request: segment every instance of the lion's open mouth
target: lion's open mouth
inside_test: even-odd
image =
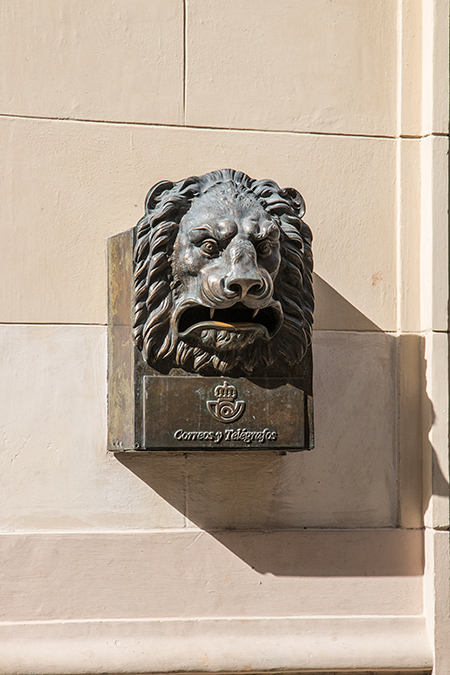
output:
[[[283,316],[280,304],[275,302],[268,306],[260,309],[252,309],[239,302],[227,309],[214,309],[200,305],[189,306],[181,314],[178,321],[178,334],[183,337],[193,332],[208,330],[215,330],[237,332],[256,332],[266,339],[272,338],[282,326]]]

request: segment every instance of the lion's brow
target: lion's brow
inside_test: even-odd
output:
[[[275,240],[279,238],[280,232],[278,227],[275,223],[271,223],[268,227],[265,226],[261,227],[260,231],[250,233],[252,237],[256,240],[260,240],[266,238],[266,237],[272,240]]]
[[[219,228],[215,228],[206,223],[192,228],[191,233],[200,233],[204,232],[215,238],[219,240],[223,239],[225,240],[230,238],[235,233],[227,232],[221,232]]]
[[[192,232],[196,231],[200,231],[204,230],[208,232],[212,235],[214,235],[213,229],[212,229],[210,225],[205,223],[205,224],[192,228]]]
[[[192,228],[188,233],[189,240],[195,243],[203,240],[207,236],[215,238],[215,235],[212,229],[209,225],[205,224],[206,225],[199,226]]]

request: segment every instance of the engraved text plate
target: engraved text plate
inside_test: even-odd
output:
[[[193,449],[197,448],[217,450],[244,448],[251,450],[290,448],[305,448],[305,407],[304,393],[294,380],[286,384],[258,377],[251,381],[245,378],[196,378],[180,376],[164,377],[146,377],[144,379],[144,443],[147,448]]]

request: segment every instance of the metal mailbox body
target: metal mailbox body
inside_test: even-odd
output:
[[[200,216],[192,216],[189,209],[180,214],[181,231],[186,218],[190,219],[185,227],[193,242],[193,252],[185,252],[189,247],[178,233],[171,251],[161,250],[161,238],[148,244],[152,212],[156,209],[155,188],[164,196],[180,184],[158,184],[147,196],[147,216],[134,228],[110,238],[108,244],[109,301],[108,308],[108,449],[115,452],[264,450],[289,451],[310,449],[314,446],[312,391],[312,353],[307,329],[301,357],[293,364],[288,362],[293,337],[276,324],[290,321],[286,309],[291,301],[278,302],[276,291],[278,270],[286,266],[272,222],[261,209],[260,224],[255,225],[253,196],[240,208],[242,197],[237,196],[234,181],[232,199],[239,200],[239,208],[225,207],[234,215],[224,219],[222,203],[217,214],[214,205],[215,194],[208,195],[209,213],[220,229],[235,227],[216,246],[209,233],[203,234],[206,207],[200,203]],[[171,271],[171,289],[175,288],[172,313],[167,313],[165,347],[155,350],[156,338],[162,343],[162,322],[148,299],[143,303],[143,264],[147,280],[155,277],[153,270],[163,254],[175,267],[177,254],[179,269]],[[198,306],[188,296],[194,283],[197,298],[199,284],[206,285],[204,306]],[[186,332],[186,344],[171,337],[170,331],[181,333],[180,326]],[[267,350],[271,330],[281,336],[278,343],[272,342],[272,352]],[[198,272],[199,282],[190,268],[195,263],[210,266]],[[309,283],[313,259],[308,269],[303,268],[303,280]],[[312,322],[312,287],[307,308],[310,312],[309,329]],[[163,284],[158,280],[154,287],[159,292]],[[187,269],[189,277],[184,282],[182,272]],[[218,344],[217,358],[211,344]],[[159,307],[168,305],[158,297]],[[155,325],[161,334],[151,333]],[[200,349],[202,339],[208,349]],[[233,311],[240,320],[233,322]],[[141,259],[143,249],[148,259]],[[144,345],[148,334],[148,350]],[[232,201],[225,192],[225,201]]]

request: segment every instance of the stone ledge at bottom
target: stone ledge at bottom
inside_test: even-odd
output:
[[[36,673],[52,675],[100,673],[241,672],[324,670],[381,671],[385,670],[429,672],[432,666],[432,656],[424,618],[419,616],[355,616],[349,617],[261,618],[101,620],[22,622],[0,623],[0,673],[4,675]]]

